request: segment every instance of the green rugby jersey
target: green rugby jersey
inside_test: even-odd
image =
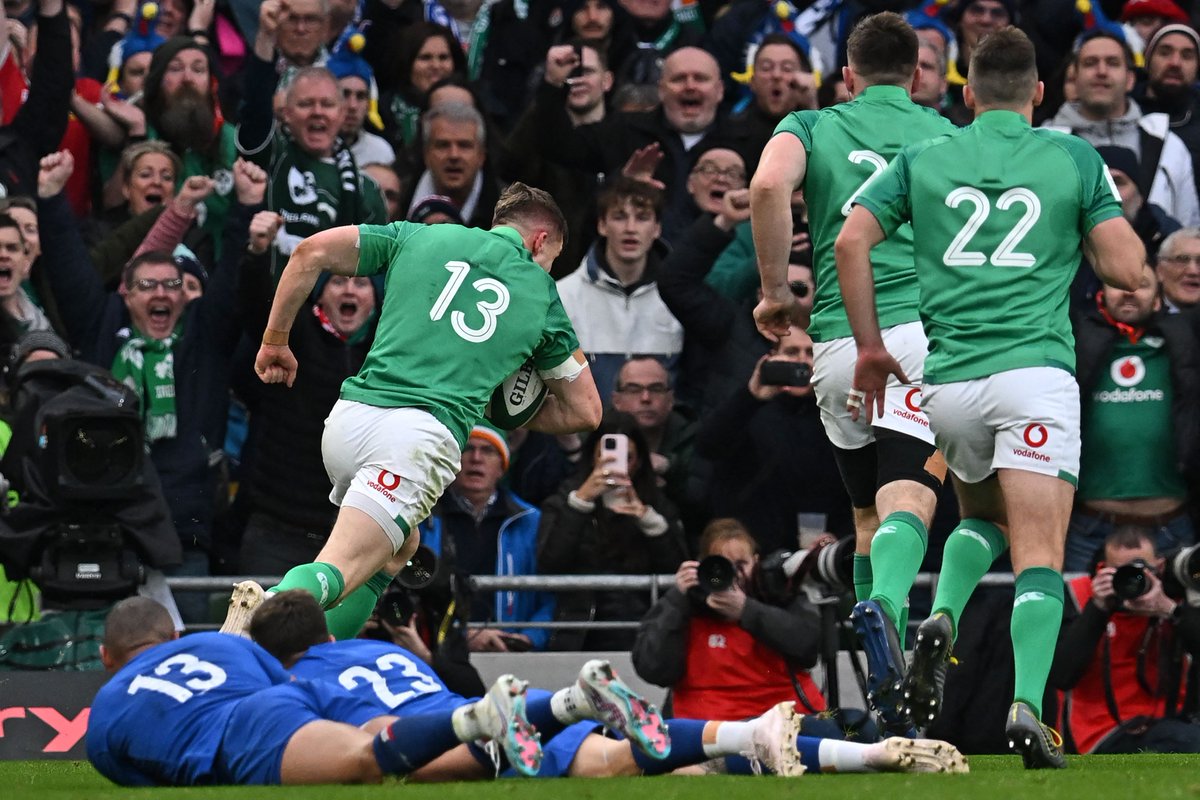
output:
[[[969,380],[1023,367],[1052,366],[1074,372],[1074,342],[1068,314],[1068,289],[1081,260],[1080,241],[1097,223],[1122,215],[1118,196],[1101,158],[1090,144],[1072,135],[1032,127],[1018,112],[996,110],[983,113],[970,127],[906,148],[856,200],[875,215],[887,235],[911,221],[923,327],[930,343],[923,379],[934,384]]]
[[[472,426],[479,420],[494,388],[531,357],[541,373],[552,378],[573,376],[580,369],[572,357],[579,345],[552,278],[534,262],[514,229],[502,227],[489,231],[452,225],[424,225],[400,221],[385,226],[359,225],[360,249],[357,276],[385,273],[385,292],[375,339],[359,373],[343,382],[340,397],[379,407],[421,407],[445,425],[463,447]]]
[[[870,86],[850,102],[815,111],[792,112],[779,122],[774,134],[789,133],[800,139],[807,153],[807,169],[803,187],[808,209],[816,288],[809,331],[814,341],[826,341],[851,335],[836,271],[834,244],[855,197],[879,174],[903,147],[955,130],[954,125],[931,109],[914,104],[903,87],[887,85]],[[878,316],[882,328],[917,320],[917,287],[914,277],[911,229],[906,225],[872,250]]]

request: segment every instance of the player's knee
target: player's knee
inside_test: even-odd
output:
[[[877,433],[878,465],[878,485],[877,502],[881,516],[896,510],[919,511],[926,508],[930,514],[942,487],[947,473],[946,460],[933,444],[904,434],[880,429]],[[884,505],[890,506],[885,512]]]

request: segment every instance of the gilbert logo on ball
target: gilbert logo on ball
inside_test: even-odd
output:
[[[485,418],[503,430],[513,430],[526,424],[538,413],[548,393],[548,388],[531,361],[527,362],[494,389],[484,414]]]

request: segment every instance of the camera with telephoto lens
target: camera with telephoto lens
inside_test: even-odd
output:
[[[1200,544],[1169,551],[1164,556],[1164,568],[1160,576],[1165,595],[1176,600],[1185,601],[1189,591],[1200,591]],[[1143,559],[1136,559],[1115,569],[1112,581],[1114,594],[1122,600],[1131,600],[1142,596],[1150,590],[1150,580],[1144,571],[1158,572]]]
[[[754,577],[757,590],[764,599],[775,598],[768,601],[779,603],[781,598],[790,597],[797,589],[808,586],[826,595],[839,595],[853,586],[853,569],[854,537],[849,537],[828,542],[822,542],[808,549],[791,552],[781,550],[764,557],[759,563]]]

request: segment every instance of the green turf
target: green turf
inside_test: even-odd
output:
[[[857,800],[907,798],[922,800],[1033,800],[1119,798],[1158,800],[1169,798],[1200,799],[1200,756],[1143,755],[1071,757],[1069,770],[1058,772],[1024,772],[1015,757],[977,756],[970,759],[972,774],[963,776],[917,775],[850,775],[808,776],[791,780],[768,777],[668,777],[598,780],[506,780],[493,783],[352,787],[243,787],[133,790],[112,786],[86,763],[55,761],[0,762],[0,783],[5,798],[52,798],[64,800],[100,800],[135,797],[218,798],[236,800],[270,796],[301,800],[354,800],[361,798],[395,798],[400,791],[409,800],[669,800],[796,799],[794,780],[801,780],[805,796],[820,800]]]

